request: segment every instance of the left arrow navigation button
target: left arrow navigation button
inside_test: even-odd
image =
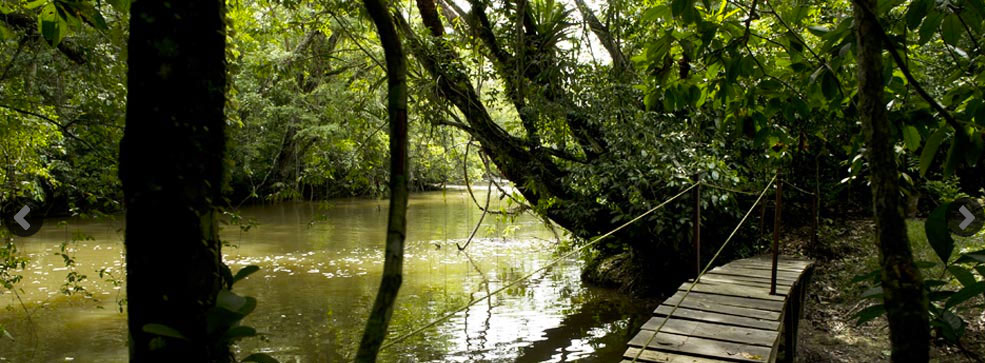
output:
[[[8,210],[16,213],[4,215],[3,222],[12,234],[22,237],[28,237],[38,232],[43,224],[43,217],[40,212],[39,208],[31,203],[20,203],[14,205],[15,207]]]

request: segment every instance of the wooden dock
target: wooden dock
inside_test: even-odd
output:
[[[772,267],[771,256],[761,256],[734,261],[708,271],[684,298],[685,293],[693,282],[686,282],[679,287],[677,293],[666,300],[654,311],[654,315],[629,342],[623,362],[631,362],[639,353],[638,362],[692,363],[733,362],[760,362],[791,361],[796,350],[796,335],[804,297],[805,286],[812,272],[812,261],[781,256],[778,261],[776,295],[770,294]],[[669,313],[671,317],[654,337],[655,331]],[[670,314],[676,305],[677,310]]]

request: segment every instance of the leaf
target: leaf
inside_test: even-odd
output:
[[[952,45],[956,45],[962,34],[963,28],[957,14],[950,14],[944,18],[943,22],[941,25],[941,35],[943,40],[947,43]]]
[[[830,31],[831,30],[826,27],[818,25],[813,25],[815,26],[809,26],[808,29],[811,33],[817,36],[821,37],[830,32]]]
[[[28,3],[23,6],[27,9],[34,9],[41,6],[42,5],[46,4],[48,0],[36,0]]]
[[[877,286],[870,288],[861,294],[860,299],[881,299],[884,294],[883,288],[881,286]]]
[[[245,306],[247,302],[245,298],[234,293],[228,290],[220,290],[216,298],[215,306],[232,312],[236,312]]]
[[[964,302],[985,292],[985,282],[976,282],[961,289],[949,297],[945,305],[945,309],[959,305]]]
[[[921,141],[921,137],[918,130],[914,126],[908,125],[903,127],[903,135],[904,143],[907,149],[912,152],[915,152],[919,149]]]
[[[960,256],[956,259],[955,263],[980,263],[985,262],[985,250],[974,251],[965,253]],[[985,277],[985,273],[981,276]]]
[[[943,290],[945,291],[930,291],[928,294],[928,300],[931,302],[944,301],[951,297],[955,293],[952,291]]]
[[[920,24],[926,16],[931,6],[931,0],[914,0],[910,5],[905,15],[907,27],[910,30],[915,30]]]
[[[660,5],[647,9],[641,17],[642,22],[646,23],[650,23],[662,18],[665,19],[671,16],[671,9],[665,5]]]
[[[948,310],[944,310],[939,318],[932,321],[931,325],[939,327],[945,339],[951,342],[956,342],[963,335],[966,323],[962,319],[952,312]]]
[[[886,312],[884,305],[880,304],[876,304],[868,307],[860,311],[853,316],[857,319],[856,326],[862,325],[869,321],[870,321],[885,314]]]
[[[85,2],[80,4],[77,8],[82,18],[91,26],[99,30],[108,30],[108,26],[106,20],[96,8],[90,3]]]
[[[64,35],[65,31],[65,22],[57,15],[57,9],[54,3],[50,3],[43,8],[38,18],[39,22],[38,24],[39,30],[45,40],[53,47],[59,43]]]
[[[673,0],[671,4],[671,8],[672,14],[675,18],[681,17],[685,12],[687,7],[691,6],[691,0]]]
[[[863,274],[855,275],[851,281],[853,283],[857,283],[868,280],[871,281],[878,282],[881,274],[881,269],[877,269]]]
[[[255,328],[247,326],[237,326],[230,329],[224,334],[224,338],[229,341],[234,341],[246,337],[252,337],[257,335],[257,332]]]
[[[268,363],[279,363],[279,361],[272,357],[264,353],[255,353],[248,356],[241,361],[242,362]]]
[[[923,22],[920,27],[918,31],[919,37],[918,43],[922,45],[926,44],[932,37],[936,33],[938,28],[943,20],[943,14],[936,12],[932,12]]]
[[[9,39],[13,39],[15,38],[15,34],[6,26],[4,24],[0,24],[0,41]]]
[[[938,150],[943,139],[946,135],[946,131],[943,127],[938,129],[935,133],[930,136],[924,146],[920,159],[920,175],[925,176]]]
[[[232,283],[235,283],[239,281],[260,270],[258,266],[253,265],[249,265],[239,270],[232,279]]]
[[[107,0],[108,3],[118,12],[122,14],[129,14],[130,4],[131,6],[131,0]]]
[[[839,95],[840,90],[838,78],[830,71],[825,71],[822,78],[822,91],[826,99],[831,100],[835,100]]]
[[[950,203],[943,203],[932,212],[925,223],[925,230],[928,241],[935,252],[942,261],[947,264],[954,247],[954,243],[947,226],[947,208]]]
[[[977,282],[974,276],[971,271],[963,267],[954,265],[948,267],[948,271],[965,287],[971,286],[976,284]]]
[[[176,330],[172,328],[162,324],[153,324],[146,324],[141,328],[144,332],[161,336],[175,338],[184,340],[188,340],[186,337]]]
[[[960,162],[965,149],[963,141],[965,140],[960,134],[956,133],[952,142],[951,143],[946,156],[943,173],[945,177],[951,176],[957,168]]]

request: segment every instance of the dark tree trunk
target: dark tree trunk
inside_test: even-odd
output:
[[[929,343],[928,304],[919,270],[914,263],[906,229],[898,184],[899,176],[897,168],[883,94],[884,83],[881,40],[877,35],[880,30],[878,21],[869,10],[876,8],[876,0],[855,0],[854,5],[858,51],[857,59],[859,84],[858,103],[861,121],[866,140],[877,235],[885,303],[889,322],[893,362],[926,362],[928,358]]]
[[[384,266],[380,286],[356,356],[356,362],[375,362],[391,319],[396,299],[402,280],[402,271],[406,225],[406,210],[408,198],[408,142],[406,60],[393,22],[382,0],[363,0],[369,15],[375,24],[385,54],[388,89],[388,100],[390,168],[390,197]]]
[[[229,362],[231,358],[229,347],[223,344],[212,344],[207,334],[206,311],[214,305],[216,295],[226,284],[227,269],[222,265],[215,204],[221,203],[224,177],[224,108],[226,87],[224,1],[134,1],[131,10],[128,67],[128,90],[126,126],[120,149],[120,176],[124,192],[126,211],[125,237],[130,358],[132,362]],[[175,330],[188,339],[166,338],[143,331],[146,324],[162,324]]]

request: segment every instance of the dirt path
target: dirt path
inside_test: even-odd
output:
[[[888,324],[883,316],[861,326],[857,326],[853,315],[871,303],[860,299],[863,287],[851,281],[855,276],[868,272],[875,266],[878,253],[872,240],[874,231],[871,221],[850,221],[841,226],[831,226],[823,230],[814,277],[808,290],[808,297],[800,326],[797,362],[888,362],[890,354],[888,336]],[[961,314],[969,324],[962,342],[969,350],[976,351],[980,357],[985,350],[985,319],[980,308],[966,311]],[[931,362],[976,362],[958,349],[935,342],[931,353]],[[805,238],[794,237],[784,243],[788,254],[802,254]],[[793,235],[806,236],[809,231],[803,230]]]

